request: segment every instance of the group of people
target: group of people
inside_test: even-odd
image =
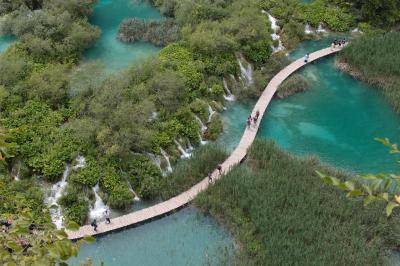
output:
[[[247,127],[250,128],[252,124],[255,126],[256,126],[260,115],[260,113],[257,109],[255,116],[253,117],[250,115],[247,119]]]
[[[6,219],[8,220],[0,220],[0,226],[2,226],[2,231],[4,232],[8,232],[10,229],[13,223],[13,220],[10,218]]]
[[[332,43],[331,47],[334,49],[334,48],[338,47],[340,48],[345,46],[347,42],[345,38],[341,39],[335,39]]]
[[[103,214],[104,214],[105,220],[105,224],[109,224],[111,223],[110,214],[110,210],[108,209],[106,210],[105,210]],[[94,231],[97,232],[97,226],[98,228],[97,221],[98,220],[94,219],[91,224],[91,227],[92,225]]]
[[[217,169],[219,173],[219,175],[222,175],[222,165],[218,165],[217,168]],[[211,182],[212,182],[212,172],[209,172],[208,177],[208,181]]]

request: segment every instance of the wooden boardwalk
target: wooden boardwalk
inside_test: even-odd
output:
[[[69,239],[78,239],[88,235],[98,235],[136,225],[140,224],[152,219],[166,215],[184,206],[193,200],[199,193],[207,188],[209,184],[207,176],[200,182],[188,190],[168,200],[147,208],[128,214],[112,219],[110,224],[102,223],[98,225],[97,232],[94,231],[90,225],[83,226],[77,231],[67,231]],[[269,83],[258,100],[252,111],[252,117],[258,110],[260,114],[257,126],[253,126],[246,128],[239,144],[226,160],[221,164],[223,173],[227,173],[234,166],[239,163],[245,158],[248,149],[252,144],[257,134],[259,125],[271,100],[281,83],[293,73],[305,65],[303,57],[293,62],[278,73]],[[310,54],[309,62],[311,62],[339,51],[341,49],[336,49],[326,48]],[[213,180],[220,177],[217,169],[212,174]],[[246,121],[242,122],[245,126]]]

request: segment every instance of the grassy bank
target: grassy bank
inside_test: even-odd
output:
[[[346,179],[344,174],[328,169],[315,159],[305,159],[294,157],[276,147],[272,142],[256,141],[251,148],[246,163],[238,167],[199,196],[195,202],[200,208],[216,217],[232,231],[241,244],[237,257],[236,264],[241,265],[383,265],[387,249],[398,245],[398,218],[386,219],[379,204],[364,208],[361,201],[349,200],[339,191],[325,185],[315,173],[315,170],[321,170]]]
[[[379,34],[364,36],[355,40],[345,49],[339,54],[339,62],[343,64],[344,63],[348,65],[347,72],[354,75],[362,80],[379,87],[383,89],[384,94],[397,112],[400,112],[400,44],[400,33],[396,32],[390,32],[392,33]]]

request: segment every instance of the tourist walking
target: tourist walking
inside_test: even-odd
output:
[[[107,208],[104,212],[105,220],[105,224],[110,224],[111,223],[110,216],[110,212]]]
[[[254,126],[256,126],[260,113],[257,109],[255,116],[254,115],[253,120]]]
[[[219,164],[217,168],[218,170],[220,175],[222,175],[222,166],[220,165]]]
[[[252,123],[252,118],[250,115],[247,120],[247,125],[249,129]]]
[[[212,175],[211,171],[208,175],[208,179],[209,183],[212,182]]]
[[[91,224],[91,225],[93,228],[96,233],[97,231],[97,223],[96,219],[94,219]]]
[[[309,59],[309,53],[307,53],[304,58],[304,63],[308,63]]]

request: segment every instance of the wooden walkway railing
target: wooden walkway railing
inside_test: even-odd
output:
[[[207,188],[209,184],[208,176],[188,190],[168,200],[147,208],[112,219],[110,224],[102,223],[98,225],[97,232],[94,231],[90,225],[83,226],[77,231],[66,231],[70,240],[82,238],[86,235],[98,235],[143,223],[149,220],[154,219],[167,214],[184,206],[193,200],[199,193]],[[257,127],[246,128],[239,144],[226,160],[221,164],[223,173],[227,173],[234,166],[242,161],[245,157],[248,149],[252,144],[256,136],[262,118],[271,100],[281,83],[293,73],[305,65],[303,57],[293,62],[282,70],[271,80],[253,108],[252,115],[254,116],[258,110],[260,114]],[[333,49],[327,48],[310,54],[309,63],[318,59],[329,55],[338,52],[340,48]],[[213,171],[212,176],[213,180],[220,178],[218,169]]]

